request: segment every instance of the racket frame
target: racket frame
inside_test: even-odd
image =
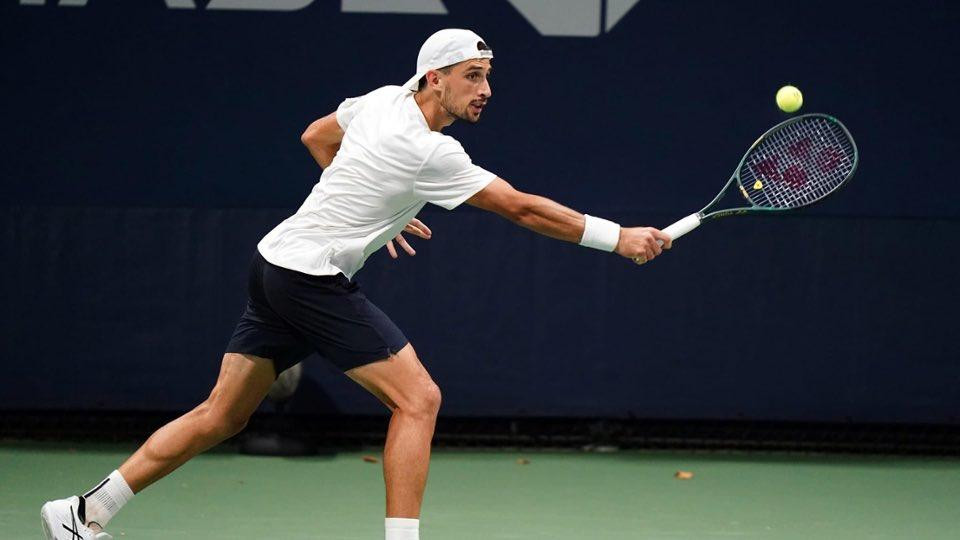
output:
[[[855,141],[849,131],[844,124],[834,117],[823,113],[809,113],[794,117],[779,123],[766,131],[752,144],[744,154],[727,183],[711,201],[699,211],[686,217],[663,229],[674,240],[694,229],[706,220],[734,215],[755,214],[765,214],[791,212],[817,203],[844,187],[854,175],[859,163],[859,152]],[[775,208],[759,206],[752,201],[741,181],[740,172],[745,162],[755,148],[771,134],[785,126],[812,117],[818,117],[823,118],[840,127],[852,145],[853,157],[853,167],[841,184],[820,198],[791,208]],[[741,194],[751,206],[727,208],[710,212],[706,212],[726,195],[735,181]]]

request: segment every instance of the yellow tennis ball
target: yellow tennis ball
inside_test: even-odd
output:
[[[791,85],[787,85],[779,89],[776,95],[776,102],[779,108],[783,111],[789,113],[795,112],[802,106],[803,100],[803,96],[799,89]]]

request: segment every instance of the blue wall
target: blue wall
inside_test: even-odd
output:
[[[525,189],[627,224],[665,225],[695,210],[714,194],[755,136],[785,117],[772,105],[774,91],[788,81],[804,90],[806,112],[828,112],[841,118],[856,136],[863,157],[856,179],[840,195],[802,214],[776,219],[740,218],[712,223],[679,242],[674,252],[644,267],[534,235],[472,208],[426,208],[421,217],[436,231],[433,241],[416,243],[420,255],[396,262],[378,253],[358,276],[369,294],[407,333],[445,392],[445,415],[549,415],[933,422],[960,423],[960,345],[955,342],[960,188],[956,176],[960,113],[949,103],[960,86],[960,4],[949,2],[640,2],[609,30],[594,37],[545,37],[508,1],[445,1],[446,15],[343,13],[340,2],[319,0],[299,11],[275,12],[167,8],[164,2],[90,2],[86,7],[62,7],[46,6],[0,6],[2,153],[2,339],[7,376],[0,380],[0,408],[183,409],[205,396],[243,302],[246,265],[260,236],[299,205],[320,172],[297,139],[303,128],[345,98],[409,78],[421,39],[443,26],[473,27],[496,50],[493,98],[479,125],[449,127],[478,163]],[[328,394],[338,411],[379,412],[380,405],[322,362],[310,363],[311,391]]]

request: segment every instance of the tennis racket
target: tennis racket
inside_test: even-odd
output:
[[[662,230],[675,240],[695,229],[704,221],[734,215],[775,213],[794,210],[816,203],[836,191],[852,177],[858,165],[858,149],[850,133],[838,119],[824,114],[805,114],[787,120],[773,127],[753,143],[724,187],[714,199],[701,210],[682,219]],[[732,191],[738,191],[750,206],[719,208],[720,201]]]

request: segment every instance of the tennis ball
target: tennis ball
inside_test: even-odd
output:
[[[787,85],[779,89],[776,95],[776,102],[779,108],[783,111],[789,113],[795,112],[802,106],[803,100],[803,96],[799,89],[791,85]]]

